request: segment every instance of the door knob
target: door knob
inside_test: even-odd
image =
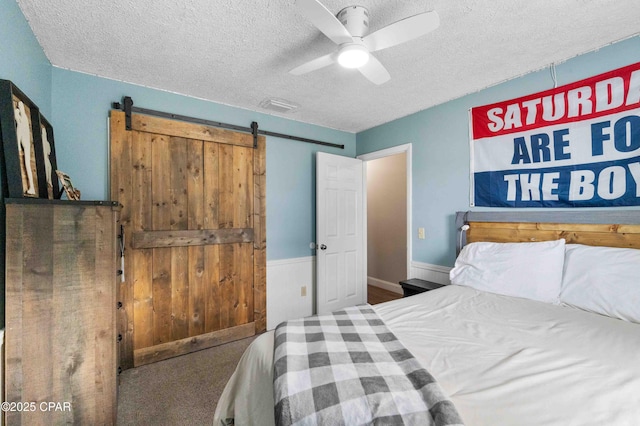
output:
[[[327,248],[328,247],[324,244],[321,244],[320,247],[321,250],[326,250]]]

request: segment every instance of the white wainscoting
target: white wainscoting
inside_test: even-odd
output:
[[[412,261],[411,266],[410,278],[416,278],[442,284],[450,284],[449,273],[452,268],[444,266]]]
[[[267,329],[271,330],[284,321],[313,315],[315,303],[315,284],[316,280],[315,261],[315,256],[295,258],[271,261],[267,261]],[[302,287],[306,287],[306,295],[302,296]]]
[[[267,262],[267,329],[271,330],[284,321],[313,315],[315,303],[316,267],[315,256],[270,261]],[[450,284],[449,275],[450,267],[411,261],[411,267],[410,278],[418,278],[443,284]],[[402,290],[399,284],[368,277],[368,284],[383,288],[401,294]],[[302,297],[302,287],[306,287],[306,295]]]

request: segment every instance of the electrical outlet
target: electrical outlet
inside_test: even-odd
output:
[[[418,227],[418,238],[421,239],[425,239],[425,228],[420,227],[419,229]]]
[[[301,289],[301,297],[306,297],[307,289],[307,287],[306,286],[302,286]]]

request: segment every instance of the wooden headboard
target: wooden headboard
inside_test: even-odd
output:
[[[554,240],[564,238],[567,243],[572,243],[588,245],[633,248],[640,249],[640,211],[635,210],[617,210],[612,212],[602,211],[595,211],[513,212],[456,212],[457,254],[466,243],[482,241],[497,242],[525,242]],[[463,225],[468,225],[469,229],[463,231]]]

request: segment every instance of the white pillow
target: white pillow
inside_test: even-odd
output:
[[[451,284],[466,286],[489,292],[558,304],[562,278],[565,249],[565,239],[554,241],[523,243],[498,243],[482,242],[470,243],[463,248],[456,260],[454,268],[450,272]]]
[[[575,244],[567,244],[566,249],[564,272],[560,301],[565,304],[596,313],[640,324],[640,250],[627,248],[598,247]]]

